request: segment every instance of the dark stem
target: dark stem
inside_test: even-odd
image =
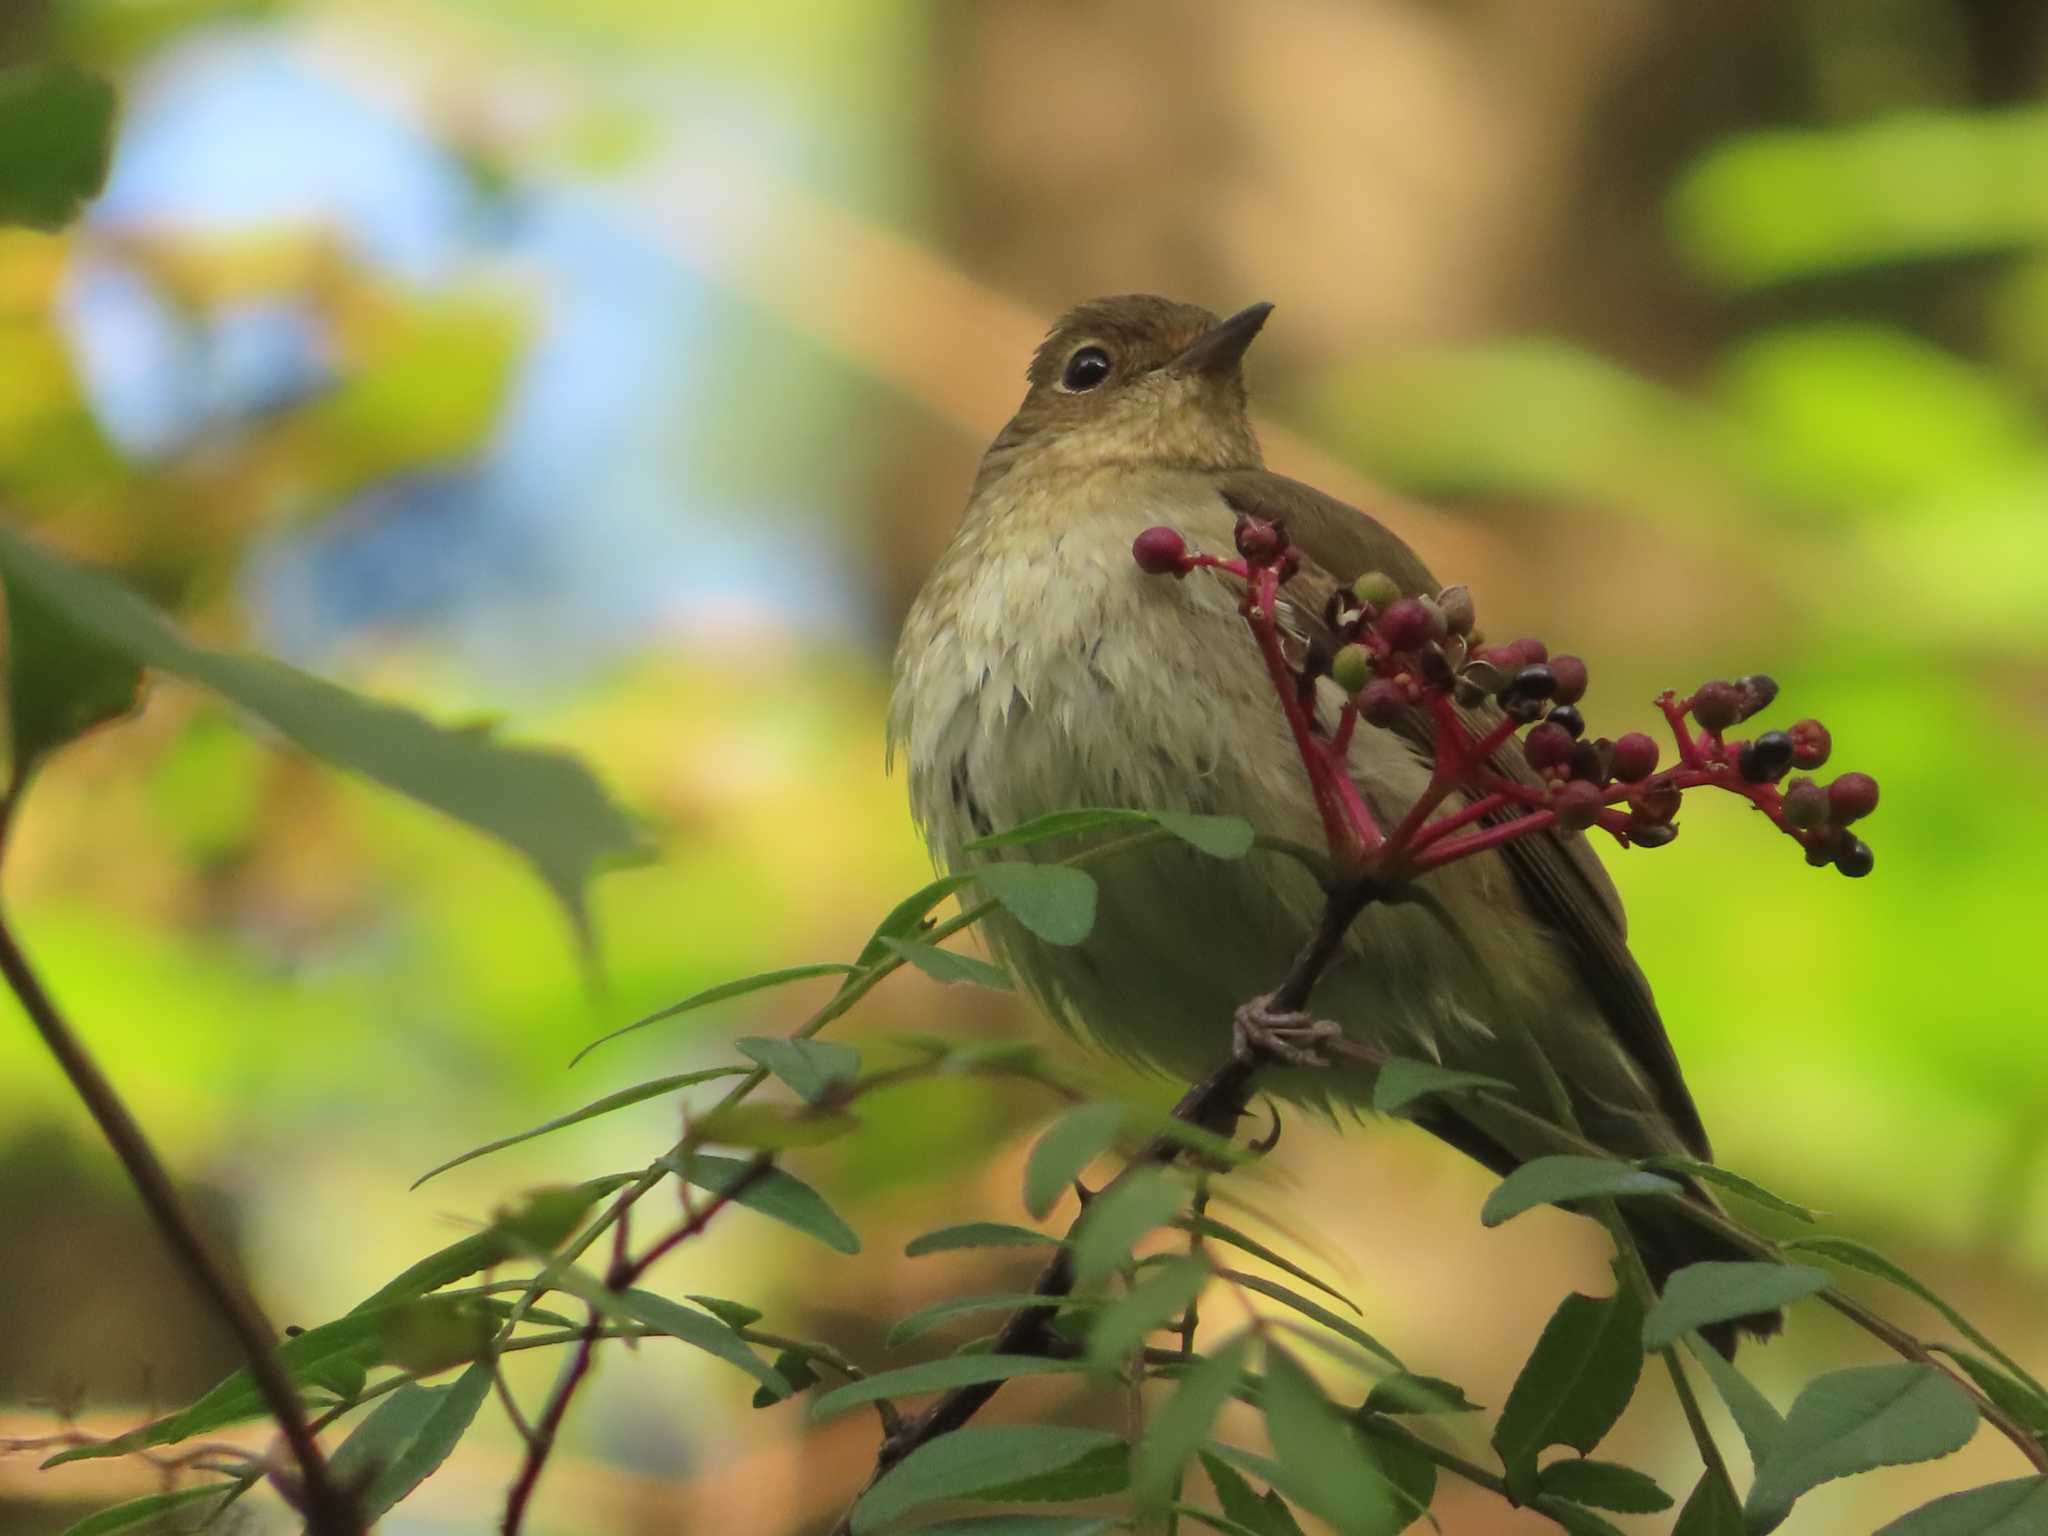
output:
[[[1316,931],[1268,1003],[1276,1012],[1303,1010],[1319,978],[1336,955],[1346,932],[1366,906],[1386,896],[1384,889],[1370,880],[1352,879],[1332,886]],[[1052,1327],[1058,1302],[1070,1294],[1073,1284],[1069,1245],[1064,1244],[1032,1288],[1047,1304],[1026,1307],[1011,1315],[988,1350],[993,1355],[1057,1356],[1069,1348]],[[1170,1119],[1228,1139],[1250,1103],[1258,1061],[1234,1057],[1182,1096]],[[1001,1389],[1000,1381],[959,1387],[944,1395],[901,1431],[884,1439],[862,1494],[915,1449],[964,1426]],[[1106,1194],[1147,1169],[1174,1162],[1187,1149],[1185,1143],[1165,1132],[1154,1136],[1101,1193]],[[851,1505],[830,1536],[851,1536]]]
[[[518,1536],[529,1505],[573,1399],[593,1366],[596,1344],[608,1334],[602,1313],[594,1305],[575,1347],[530,1435],[521,1469],[510,1490],[500,1528],[501,1536]],[[617,1223],[614,1252],[604,1280],[605,1289],[617,1295],[631,1289],[651,1266],[680,1243],[699,1234],[720,1211],[740,1197],[773,1168],[773,1154],[763,1151],[725,1188],[637,1259],[627,1254],[624,1219]]]
[[[296,1463],[310,1536],[360,1536],[363,1527],[350,1499],[335,1483],[305,1416],[297,1391],[275,1356],[275,1334],[254,1300],[214,1255],[184,1207],[165,1168],[118,1093],[59,1012],[31,968],[6,921],[0,915],[0,970],[119,1161],[178,1264],[234,1337],[268,1413],[276,1421]]]

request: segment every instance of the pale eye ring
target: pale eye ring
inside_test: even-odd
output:
[[[1091,344],[1078,349],[1068,360],[1061,379],[1061,387],[1068,392],[1078,393],[1092,390],[1108,378],[1112,370],[1112,362],[1106,350],[1098,345]]]

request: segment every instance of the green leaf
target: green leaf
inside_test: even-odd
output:
[[[439,1467],[467,1431],[492,1387],[491,1367],[480,1360],[449,1385],[427,1389],[412,1382],[398,1388],[359,1424],[334,1454],[331,1465],[340,1486],[366,1488],[359,1511],[372,1522],[396,1505]]]
[[[1106,1277],[1127,1262],[1137,1241],[1153,1230],[1171,1221],[1187,1202],[1187,1188],[1163,1172],[1146,1169],[1114,1184],[1091,1201],[1080,1219],[1072,1243],[1076,1287],[1086,1288]]]
[[[1694,1334],[1686,1339],[1686,1346],[1705,1370],[1745,1440],[1753,1465],[1760,1466],[1771,1454],[1783,1435],[1784,1419],[1771,1402],[1731,1362]]]
[[[717,1297],[692,1293],[686,1298],[703,1308],[735,1330],[747,1328],[760,1321],[765,1315],[762,1311],[746,1304]]]
[[[888,1332],[885,1343],[893,1350],[913,1341],[958,1316],[987,1311],[1015,1311],[1036,1305],[1044,1305],[1065,1311],[1094,1309],[1094,1303],[1077,1302],[1061,1297],[1046,1297],[1034,1292],[1007,1292],[964,1297],[946,1297],[899,1320]]]
[[[490,1142],[463,1153],[429,1170],[414,1181],[411,1188],[416,1189],[439,1174],[478,1158],[541,1136],[701,1082],[745,1073],[748,1069],[736,1066],[723,1066],[651,1080],[607,1095],[573,1111],[525,1131]]]
[[[527,1191],[517,1204],[498,1209],[488,1232],[500,1241],[505,1256],[534,1257],[549,1254],[562,1245],[581,1225],[597,1197],[586,1185],[544,1187]]]
[[[1887,1466],[1937,1459],[1959,1449],[1972,1437],[1978,1422],[1975,1406],[1951,1380],[1939,1371],[1917,1363],[1842,1369],[1815,1379],[1799,1394],[1787,1416],[1784,1432],[1771,1454],[1759,1467],[1744,1509],[1751,1526],[1770,1529],[1802,1494],[1825,1482]]]
[[[1095,1515],[995,1514],[920,1525],[911,1536],[1101,1536],[1122,1528],[1123,1522],[1118,1517]]]
[[[1874,1536],[2036,1536],[2048,1528],[2048,1477],[2034,1476],[1989,1485],[1942,1496],[1882,1527]]]
[[[1302,1536],[1300,1529],[1283,1502],[1270,1492],[1261,1496],[1233,1466],[1214,1450],[1204,1449],[1198,1455],[1224,1513],[1235,1523],[1262,1536]],[[1233,1447],[1216,1447],[1225,1454],[1252,1460],[1250,1454]]]
[[[206,649],[190,643],[153,608],[111,579],[59,560],[12,532],[0,528],[0,574],[11,597],[27,591],[97,644],[134,662],[174,673],[224,695],[318,758],[354,771],[506,843],[528,860],[585,934],[584,886],[596,869],[642,852],[641,840],[626,817],[577,761],[559,752],[505,746],[480,733],[439,728],[414,712],[368,699],[272,660]]]
[[[1710,1470],[1704,1473],[1681,1511],[1671,1536],[1747,1536],[1740,1502],[1724,1472]]]
[[[1235,860],[1245,857],[1255,845],[1256,835],[1251,823],[1239,817],[1200,815],[1182,812],[1154,811],[1149,814],[1154,822],[1177,838],[1204,853],[1220,859]]]
[[[792,1348],[779,1351],[773,1364],[773,1371],[788,1385],[786,1392],[764,1384],[757,1388],[751,1400],[751,1406],[756,1409],[764,1409],[802,1392],[817,1383],[819,1379],[813,1367],[813,1357],[808,1351]]]
[[[807,1104],[819,1104],[837,1087],[857,1078],[861,1058],[856,1050],[835,1042],[777,1037],[748,1036],[735,1041],[736,1048],[785,1083]]]
[[[1044,1425],[986,1426],[971,1425],[920,1445],[868,1489],[854,1508],[851,1525],[854,1536],[870,1536],[911,1511],[941,1500],[992,1496],[995,1490],[1038,1475],[1059,1473],[1122,1442],[1104,1432]]]
[[[1431,1063],[1397,1056],[1389,1058],[1380,1068],[1373,1087],[1373,1107],[1381,1114],[1395,1115],[1419,1098],[1436,1094],[1452,1094],[1477,1090],[1512,1092],[1512,1085],[1500,1079],[1476,1073],[1453,1070]]]
[[[1263,1410],[1286,1490],[1300,1503],[1326,1520],[1343,1536],[1378,1536],[1399,1531],[1407,1522],[1406,1514],[1398,1513],[1392,1491],[1343,1418],[1338,1414],[1310,1375],[1285,1351],[1267,1345]]]
[[[883,919],[857,958],[857,965],[864,969],[889,959],[890,951],[886,942],[890,938],[907,939],[919,934],[933,909],[943,900],[973,881],[973,874],[961,873],[938,877],[898,903]]]
[[[933,1230],[912,1240],[905,1248],[905,1257],[917,1257],[935,1253],[968,1249],[1027,1247],[1058,1247],[1062,1240],[1034,1229],[1004,1223],[978,1221]]]
[[[9,583],[6,602],[9,725],[15,784],[24,785],[44,758],[90,729],[133,711],[138,702],[143,679],[137,663],[70,623],[34,585]],[[4,90],[5,73],[0,73],[0,90]]]
[[[42,1466],[121,1455],[211,1432],[227,1425],[263,1416],[268,1410],[246,1369],[235,1371],[184,1410],[107,1441],[68,1448],[47,1459]],[[278,1364],[293,1383],[310,1384],[344,1364],[365,1368],[378,1363],[380,1312],[356,1311],[281,1341],[275,1352]]]
[[[1130,1447],[1119,1439],[1103,1445],[1067,1465],[1028,1474],[984,1490],[974,1497],[991,1502],[1068,1502],[1118,1493],[1129,1487]]]
[[[1867,1245],[1848,1238],[1825,1234],[1791,1239],[1780,1245],[1783,1250],[1818,1254],[1843,1265],[1883,1279],[1922,1300],[2032,1391],[2048,1398],[2048,1390],[1942,1297],[1895,1263]]]
[[[1332,1297],[1355,1312],[1360,1310],[1357,1305],[1328,1282],[1239,1230],[1209,1216],[1189,1214],[1181,1216],[1174,1224],[1184,1230],[1239,1249],[1252,1255]]]
[[[110,160],[116,98],[109,84],[66,63],[40,63],[0,69],[0,225],[17,224],[52,232],[71,222],[103,186]]]
[[[515,1256],[515,1249],[499,1225],[462,1239],[414,1263],[350,1311],[352,1315],[367,1312],[431,1292]],[[625,1173],[604,1176],[577,1184],[535,1194],[581,1209],[636,1180],[638,1173]]]
[[[1081,943],[1094,928],[1098,888],[1092,877],[1080,869],[1054,864],[1041,865],[1017,861],[1001,861],[977,867],[973,875],[982,888],[1024,927],[1049,943],[1065,946]]]
[[[1654,1513],[1671,1507],[1674,1501],[1649,1476],[1621,1464],[1581,1458],[1567,1458],[1543,1467],[1538,1480],[1540,1492],[1576,1503],[1624,1513]]]
[[[1481,1405],[1470,1401],[1460,1386],[1438,1377],[1414,1374],[1404,1370],[1396,1372],[1374,1383],[1361,1407],[1367,1413],[1431,1415],[1480,1411]]]
[[[719,1195],[735,1189],[735,1202],[798,1229],[843,1254],[855,1254],[861,1250],[858,1235],[812,1187],[780,1168],[772,1167],[742,1186],[751,1162],[698,1152],[686,1160],[663,1158],[662,1164],[690,1183]]]
[[[1071,1109],[1052,1123],[1035,1144],[1027,1160],[1024,1179],[1024,1204],[1033,1217],[1044,1219],[1089,1163],[1114,1143],[1125,1122],[1127,1113],[1121,1104],[1105,1101],[1084,1104]]]
[[[1683,1188],[1672,1180],[1612,1159],[1569,1155],[1539,1156],[1517,1168],[1493,1191],[1484,1204],[1480,1218],[1483,1225],[1492,1228],[1533,1207],[1582,1199],[1679,1194]]]
[[[1953,1346],[1934,1345],[1930,1347],[1950,1356],[1986,1396],[2033,1432],[2036,1437],[2048,1442],[2048,1399],[1989,1362]]]
[[[1198,1259],[1179,1257],[1146,1271],[1138,1283],[1098,1315],[1091,1325],[1088,1338],[1088,1361],[1098,1371],[1115,1373],[1153,1331],[1182,1316],[1207,1284],[1212,1271]]]
[[[416,1376],[429,1376],[482,1357],[498,1330],[499,1316],[483,1297],[431,1296],[399,1304],[377,1313],[378,1358]],[[351,1371],[346,1387],[338,1395],[351,1399],[363,1386]]]
[[[1615,1526],[1590,1510],[1555,1498],[1544,1499],[1539,1507],[1557,1523],[1570,1536],[1624,1536]]]
[[[983,1354],[971,1356],[953,1356],[871,1375],[847,1384],[821,1396],[812,1406],[813,1421],[821,1421],[883,1398],[951,1390],[956,1387],[1009,1380],[1020,1376],[1075,1373],[1083,1368],[1079,1362],[1036,1356]]]
[[[204,1499],[221,1498],[244,1485],[238,1481],[217,1481],[169,1492],[149,1495],[93,1514],[66,1529],[62,1536],[106,1536],[147,1526],[152,1531],[164,1529],[155,1517],[172,1510]]]
[[[694,1129],[700,1143],[775,1153],[789,1148],[821,1145],[851,1134],[860,1124],[852,1113],[842,1108],[796,1107],[767,1103],[732,1102],[718,1105],[696,1122]]]
[[[634,1321],[703,1350],[749,1374],[772,1393],[788,1396],[792,1390],[786,1380],[760,1359],[730,1326],[713,1316],[645,1290],[633,1289],[610,1294],[618,1311]]]
[[[1419,1518],[1428,1518],[1435,1523],[1429,1511],[1438,1485],[1438,1470],[1434,1462],[1414,1443],[1406,1439],[1368,1432],[1363,1443],[1399,1499],[1410,1510],[1409,1523]]]
[[[1644,1323],[1643,1344],[1647,1350],[1660,1350],[1676,1342],[1683,1334],[1712,1324],[1772,1310],[1813,1295],[1829,1287],[1828,1273],[1807,1266],[1747,1261],[1712,1261],[1689,1265],[1676,1271],[1665,1281],[1663,1292]]]
[[[1660,1156],[1639,1160],[1639,1166],[1653,1170],[1682,1174],[1701,1182],[1719,1186],[1758,1206],[1807,1223],[1819,1221],[1821,1213],[1781,1197],[1751,1179],[1713,1164],[1682,1156]]]
[[[1547,1447],[1561,1443],[1587,1456],[1614,1425],[1633,1394],[1642,1366],[1642,1311],[1632,1295],[1625,1290],[1603,1300],[1576,1293],[1566,1296],[1550,1319],[1509,1394],[1494,1431],[1493,1442],[1518,1494],[1534,1490],[1537,1457]]]
[[[835,962],[800,965],[758,974],[724,983],[696,993],[599,1037],[582,1047],[571,1060],[572,1068],[600,1046],[651,1024],[724,1001],[793,982],[829,975],[853,975],[854,967]]]
[[[1256,843],[1252,824],[1240,818],[1176,812],[1100,808],[1057,811],[1040,816],[1019,826],[984,837],[966,845],[973,852],[1021,846],[1113,828],[1157,826],[1202,852],[1221,859],[1242,859]]]
[[[1156,1509],[1174,1500],[1184,1465],[1203,1443],[1222,1406],[1232,1398],[1244,1376],[1252,1343],[1250,1334],[1238,1334],[1182,1375],[1171,1398],[1152,1416],[1133,1458],[1133,1490],[1141,1508]]]
[[[908,962],[933,979],[944,984],[963,982],[995,990],[1014,990],[1012,979],[1001,968],[977,957],[927,944],[885,936],[880,941],[889,952]]]
[[[1238,1271],[1225,1271],[1226,1276],[1237,1284],[1279,1301],[1374,1355],[1397,1369],[1403,1368],[1400,1360],[1374,1337],[1346,1319],[1296,1292],[1264,1277]]]

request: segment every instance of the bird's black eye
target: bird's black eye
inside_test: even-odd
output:
[[[1069,392],[1083,392],[1093,389],[1106,379],[1112,370],[1111,358],[1101,346],[1089,345],[1078,350],[1069,358],[1062,377],[1062,387]]]

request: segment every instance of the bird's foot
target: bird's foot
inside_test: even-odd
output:
[[[1238,1061],[1270,1060],[1293,1066],[1322,1068],[1331,1065],[1331,1044],[1342,1036],[1341,1026],[1332,1021],[1316,1018],[1305,1012],[1273,1011],[1270,994],[1245,1004],[1236,1011],[1233,1023],[1233,1052]]]

